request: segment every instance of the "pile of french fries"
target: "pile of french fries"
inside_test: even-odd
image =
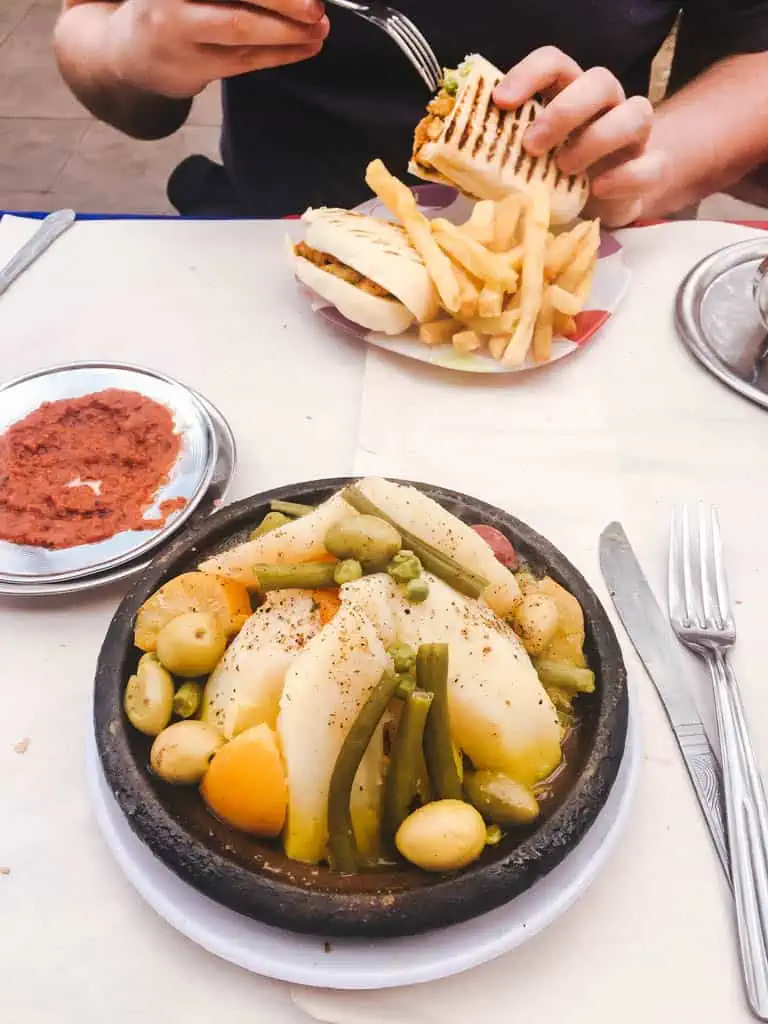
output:
[[[545,187],[533,187],[527,195],[511,195],[500,202],[482,201],[476,204],[468,220],[460,227],[440,218],[430,221],[422,214],[410,189],[388,171],[379,159],[367,167],[366,182],[398,221],[422,258],[438,294],[442,311],[440,318],[419,325],[419,339],[430,346],[451,343],[459,353],[486,352],[506,366],[519,367],[530,358],[541,364],[551,359],[553,337],[574,334],[574,317],[583,309],[591,288],[600,242],[599,220],[580,221],[572,229],[555,234],[551,231],[549,195]]]

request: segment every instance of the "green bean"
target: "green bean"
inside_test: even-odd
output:
[[[434,694],[420,690],[415,690],[407,695],[393,743],[384,787],[383,820],[388,838],[393,838],[399,827],[411,811],[413,802],[418,790],[418,779],[425,727]]]
[[[595,675],[591,670],[579,667],[569,662],[559,662],[540,659],[535,659],[533,663],[541,682],[546,687],[558,687],[573,693],[589,694],[595,691]]]
[[[287,501],[277,500],[270,501],[270,508],[275,512],[281,513],[291,518],[296,518],[305,516],[315,511],[315,506]]]
[[[344,873],[355,873],[359,866],[359,857],[350,808],[350,796],[355,777],[361,761],[380,721],[399,684],[399,676],[387,670],[368,698],[346,736],[336,761],[330,781],[328,802],[329,860],[332,870]]]
[[[313,589],[330,588],[336,586],[335,576],[336,564],[328,562],[308,562],[297,564],[267,565],[253,565],[252,570],[262,591],[286,589]]]
[[[273,511],[268,513],[256,529],[252,530],[249,540],[255,540],[264,535],[287,524],[293,520],[277,511]]]
[[[432,692],[434,696],[426,726],[424,747],[430,783],[437,799],[464,800],[463,789],[456,763],[450,727],[447,686],[449,649],[447,644],[422,644],[417,652],[417,683],[420,689]]]
[[[464,568],[451,557],[403,528],[394,520],[383,512],[355,487],[345,488],[343,495],[346,501],[362,514],[377,516],[394,526],[401,535],[404,547],[417,555],[425,569],[441,579],[456,590],[470,597],[479,598],[488,586],[488,581],[477,573]]]

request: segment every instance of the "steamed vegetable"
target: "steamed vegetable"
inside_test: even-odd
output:
[[[170,725],[155,738],[150,753],[150,762],[153,772],[166,782],[178,785],[189,785],[199,782],[205,773],[211,760],[216,752],[224,743],[224,738],[216,729],[205,723],[193,720],[187,720]]]
[[[554,600],[542,593],[532,593],[524,596],[519,606],[515,609],[514,620],[518,628],[519,633],[529,654],[540,654],[554,638],[557,632],[559,624],[558,610]]]
[[[409,813],[423,783],[423,746],[425,726],[433,699],[433,694],[420,690],[412,689],[404,695],[404,704],[392,746],[385,784],[383,803],[383,820],[386,834],[392,838]]]
[[[399,682],[396,672],[387,671],[370,694],[344,739],[330,779],[328,798],[328,839],[329,861],[332,869],[342,873],[355,873],[361,864],[352,820],[351,805],[352,790],[360,764]]]
[[[509,776],[499,772],[481,771],[468,774],[465,779],[465,787],[469,800],[488,820],[500,825],[526,825],[538,818],[540,811],[538,803],[533,792]]]
[[[420,689],[433,693],[433,699],[425,730],[424,745],[427,767],[431,786],[438,799],[462,799],[463,791],[454,753],[448,701],[448,689],[449,649],[447,644],[423,644],[418,650],[416,663],[417,683]]]
[[[248,590],[239,583],[198,572],[189,572],[181,575],[166,583],[147,600],[138,611],[135,624],[134,639],[136,646],[142,651],[155,651],[159,631],[177,616],[191,612],[207,612],[214,616],[227,637],[235,635],[252,612]]]
[[[497,560],[488,544],[469,526],[462,522],[435,501],[413,487],[396,484],[380,478],[367,478],[358,482],[348,496],[359,495],[369,504],[367,509],[356,499],[356,507],[363,511],[371,511],[371,504],[390,519],[402,535],[404,546],[412,550],[420,557],[425,569],[459,588],[468,584],[461,592],[476,597],[480,592],[491,607],[501,616],[509,614],[520,601],[520,590],[513,574]],[[428,561],[423,547],[413,541],[416,537],[428,550],[444,556],[452,566],[450,578]],[[456,573],[457,564],[462,571]]]
[[[280,703],[278,729],[286,770],[289,794],[288,816],[284,836],[285,850],[289,857],[315,864],[324,858],[328,833],[328,796],[332,772],[345,739],[360,711],[391,662],[373,625],[359,608],[343,606],[326,627],[308,642],[288,670]],[[379,789],[383,764],[382,735],[379,729],[371,742],[356,777],[352,812],[356,833],[378,832],[380,805]]]
[[[290,517],[286,516],[279,512],[271,511],[264,518],[257,528],[250,533],[250,540],[255,540],[267,533],[273,530],[285,525],[291,521]]]
[[[355,559],[368,571],[376,571],[384,568],[392,557],[400,551],[402,540],[396,529],[382,519],[372,515],[354,515],[337,520],[328,530],[325,537],[325,547],[329,553],[340,559]]]
[[[203,572],[215,574],[240,581],[251,586],[256,586],[258,581],[253,569],[255,565],[279,565],[318,561],[326,558],[325,537],[328,528],[338,519],[355,514],[355,510],[337,493],[311,512],[284,525],[256,539],[235,546],[203,561],[198,568]]]
[[[284,824],[287,802],[287,790],[285,774],[275,732],[263,723],[250,728],[222,747],[215,753],[203,777],[200,789],[201,795],[209,807],[218,818],[247,833],[265,837],[278,836]]]
[[[359,486],[347,489],[344,493],[346,498],[360,513],[380,517],[391,523],[397,530],[412,555],[416,556],[420,564],[451,585],[461,593],[478,598],[486,589],[488,581],[477,574],[464,568],[454,559],[409,531],[368,498]],[[405,578],[415,578],[413,575]],[[418,494],[414,489],[409,489]]]
[[[190,680],[184,683],[176,692],[173,699],[173,712],[176,716],[186,719],[195,716],[200,706],[202,699],[202,688],[198,682]]]
[[[396,640],[416,648],[423,643],[446,643],[451,646],[448,685],[451,727],[454,742],[479,769],[504,771],[529,786],[547,777],[561,763],[561,729],[557,714],[516,634],[481,602],[470,600],[427,573],[430,594],[422,604],[410,604],[393,581],[383,573],[365,577],[341,589],[342,604],[358,606],[371,620],[387,646]]]
[[[284,515],[291,518],[298,518],[312,513],[316,510],[316,506],[300,503],[275,499],[270,502],[270,507],[273,511]]]
[[[284,590],[268,593],[264,602],[252,615],[226,652],[205,686],[201,718],[218,728],[227,739],[248,728],[264,722],[274,728],[277,721],[280,699],[286,674],[291,664],[322,626],[320,610],[310,591]]]
[[[318,589],[337,586],[335,563],[324,561],[292,564],[268,565],[255,565],[251,566],[252,584],[263,591],[290,589]]]
[[[174,684],[172,678],[166,669],[162,667],[154,654],[149,653],[142,656],[139,662],[136,674],[129,678],[124,695],[124,708],[129,721],[138,731],[150,736],[157,736],[168,724],[172,715],[174,695]]]
[[[486,825],[478,811],[471,805],[458,800],[440,800],[415,810],[401,825],[396,836],[396,845],[402,856],[424,870],[438,872],[454,871],[466,867],[480,856],[486,844]]]
[[[351,582],[362,577],[363,573],[362,565],[357,561],[353,559],[346,559],[336,564],[334,568],[334,579],[337,585],[341,586],[345,583]]]
[[[157,657],[164,667],[175,675],[185,678],[193,678],[209,674],[217,665],[224,653],[226,646],[226,636],[217,618],[209,612],[190,612],[172,619],[158,634],[156,645]]]
[[[544,687],[555,687],[575,693],[593,693],[595,688],[595,676],[591,670],[562,662],[555,662],[541,659],[534,662],[535,668]]]

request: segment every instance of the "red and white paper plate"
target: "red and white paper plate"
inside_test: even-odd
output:
[[[484,353],[459,354],[449,345],[430,347],[419,341],[416,329],[394,337],[371,331],[349,321],[325,300],[301,286],[309,296],[313,309],[329,323],[375,346],[425,363],[467,372],[497,374],[524,372],[546,365],[528,361],[520,367],[508,367]],[[604,231],[592,288],[586,308],[576,317],[577,333],[569,338],[555,336],[550,363],[561,359],[585,347],[610,318],[624,297],[631,281],[631,272],[624,260],[622,247],[615,237]],[[470,214],[472,202],[449,187],[438,184],[424,184],[412,188],[421,210],[429,219],[440,216],[458,224],[463,223]],[[357,212],[388,220],[393,219],[377,197],[356,208]]]

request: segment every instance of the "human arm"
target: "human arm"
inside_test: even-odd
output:
[[[536,51],[510,71],[496,93],[499,104],[512,107],[540,91],[550,103],[536,122],[541,137],[526,136],[527,147],[536,154],[562,144],[558,162],[564,173],[589,172],[592,182],[591,212],[601,216],[608,225],[619,226],[640,217],[663,216],[690,205],[715,190],[730,186],[768,158],[768,9],[766,0],[694,0],[685,5],[677,43],[677,53],[672,79],[672,95],[654,111],[643,96],[626,99],[617,79],[603,67],[585,70],[560,51],[550,47]]]
[[[212,81],[255,70],[301,61],[318,53],[329,28],[320,0],[262,0],[260,7],[250,3],[192,2],[188,0],[125,0],[116,3],[99,0],[65,0],[54,35],[55,53],[64,79],[80,101],[93,115],[135,138],[158,139],[176,131],[187,118],[193,97]]]

